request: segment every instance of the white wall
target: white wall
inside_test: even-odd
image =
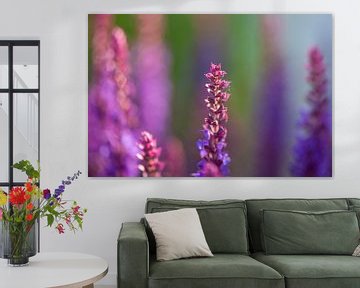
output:
[[[42,0],[0,0],[0,39],[41,39],[41,147],[42,181],[44,186],[55,187],[62,177],[79,169],[85,172],[81,179],[70,188],[66,195],[77,200],[89,209],[83,232],[76,235],[68,234],[62,237],[47,229],[42,229],[42,242],[41,246],[43,251],[76,251],[96,254],[105,258],[110,264],[109,276],[102,283],[115,284],[116,274],[116,240],[121,223],[125,221],[137,221],[143,213],[146,197],[190,198],[197,199],[277,197],[342,197],[349,196],[360,197],[360,80],[358,71],[360,66],[360,39],[358,31],[360,19],[360,0],[290,0],[286,1],[234,0],[166,0],[162,1],[150,0],[133,0],[129,1],[111,0],[60,0],[56,1]],[[87,167],[87,13],[119,13],[160,12],[192,13],[201,12],[223,13],[272,12],[319,12],[334,13],[335,46],[334,53],[334,90],[335,174],[333,179],[216,179],[212,180],[196,179],[133,179],[91,179],[86,177]]]

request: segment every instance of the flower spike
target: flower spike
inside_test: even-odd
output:
[[[140,161],[138,168],[141,173],[141,177],[160,177],[165,164],[159,160],[161,153],[161,148],[157,147],[157,142],[153,135],[146,131],[141,132],[140,142],[138,143],[138,147],[140,151],[137,155],[137,157]]]
[[[326,68],[323,55],[317,46],[309,50],[308,59],[308,75],[307,80],[311,88],[306,99],[309,105],[309,110],[301,113],[298,125],[300,129],[296,144],[294,148],[294,153],[293,162],[290,169],[293,176],[304,177],[332,177],[332,143],[331,120],[331,113],[329,101],[327,94],[327,87]]]
[[[205,86],[208,93],[205,103],[208,110],[208,116],[205,118],[203,126],[203,137],[197,141],[197,145],[201,159],[198,165],[198,171],[192,176],[203,177],[229,176],[229,168],[230,158],[228,154],[225,150],[226,146],[227,129],[224,125],[228,120],[228,109],[225,105],[231,95],[228,91],[231,83],[228,81],[223,79],[227,73],[221,69],[221,64],[214,64],[212,63],[210,67],[210,72],[205,74],[205,77],[210,81]]]

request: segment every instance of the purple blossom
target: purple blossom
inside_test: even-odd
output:
[[[156,136],[157,140],[163,144],[166,137],[170,113],[171,91],[171,82],[169,78],[169,68],[170,56],[167,48],[164,42],[164,15],[137,15],[139,31],[138,32],[138,39],[135,53],[136,57],[136,69],[137,93],[139,97],[139,106],[141,110],[142,124],[142,129],[149,131]]]
[[[221,177],[223,176],[218,166],[211,162],[203,161],[203,160],[198,163],[199,170],[198,171],[194,176],[201,177]]]
[[[293,176],[308,177],[328,177],[332,176],[332,143],[331,120],[331,113],[329,101],[327,94],[327,86],[326,69],[321,51],[316,47],[309,50],[308,76],[307,80],[311,87],[311,89],[306,98],[309,105],[309,110],[301,112],[298,124],[299,132],[294,149],[294,154],[293,161],[291,165],[291,172]]]
[[[43,191],[43,195],[44,199],[48,200],[51,196],[51,191],[48,189],[44,189]]]
[[[155,138],[147,131],[143,131],[138,144],[139,152],[137,156],[140,162],[138,168],[141,173],[141,177],[160,177],[162,173],[164,167],[164,163],[159,160],[161,153],[161,148],[157,147],[157,142]]]
[[[106,54],[101,63],[100,71],[94,81],[90,89],[89,94],[89,176],[138,176],[136,153],[136,147],[135,128],[137,124],[137,111],[131,94],[129,59],[127,42],[125,34],[121,28],[114,28],[110,36],[106,52],[100,50]]]
[[[230,158],[227,152],[225,152],[226,144],[227,129],[224,125],[228,120],[228,109],[225,105],[231,95],[227,91],[230,86],[230,82],[223,79],[227,72],[221,70],[221,64],[211,64],[210,72],[205,75],[209,82],[205,85],[208,95],[205,101],[208,112],[208,116],[205,118],[203,126],[203,137],[197,141],[197,147],[199,151],[201,159],[198,165],[198,171],[192,175],[200,177],[203,176],[209,177],[216,176],[229,176],[229,168]],[[215,166],[218,168],[214,171]],[[213,165],[208,165],[209,162]]]
[[[136,105],[135,106],[133,96],[133,92],[134,87],[130,80],[130,76],[131,72],[129,62],[129,51],[126,34],[121,28],[117,27],[112,30],[111,39],[111,45],[113,56],[113,67],[112,76],[113,80],[116,84],[116,99],[122,113],[122,123],[124,127],[131,128],[137,128],[138,124],[138,113]]]
[[[82,172],[78,170],[77,172],[72,175],[74,176],[69,176],[65,179],[67,180],[62,180],[61,184],[54,190],[54,194],[53,197],[59,200],[63,192],[65,192],[66,186],[71,185],[73,181],[74,181],[79,178],[79,177],[82,173]],[[44,191],[44,198],[47,199],[51,197],[47,195],[49,194],[46,191],[46,194],[48,198],[45,197],[45,189]],[[48,190],[47,188],[46,190]]]

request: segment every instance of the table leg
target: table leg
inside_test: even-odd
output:
[[[94,284],[90,284],[86,286],[83,286],[83,288],[94,288]]]

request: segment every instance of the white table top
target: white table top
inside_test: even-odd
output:
[[[39,253],[35,256],[30,258],[29,265],[22,267],[8,267],[5,259],[0,259],[0,288],[39,288],[58,287],[75,288],[85,286],[93,283],[104,277],[108,271],[108,264],[104,259],[91,255],[76,253]]]

